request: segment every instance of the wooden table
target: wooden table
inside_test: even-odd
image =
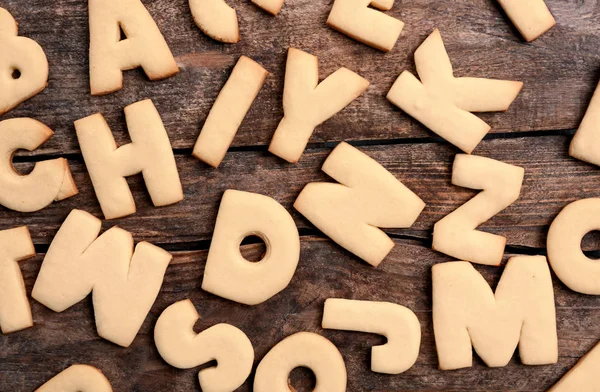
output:
[[[159,356],[153,344],[153,327],[162,310],[175,301],[191,297],[202,317],[197,330],[226,321],[243,329],[255,345],[256,363],[282,338],[298,331],[315,331],[331,339],[340,348],[348,368],[348,391],[545,391],[600,340],[600,298],[573,293],[554,277],[560,357],[557,365],[534,367],[521,365],[517,353],[506,368],[489,369],[476,357],[473,368],[448,372],[438,371],[432,325],[430,269],[433,264],[451,260],[430,249],[432,225],[476,193],[450,185],[451,163],[458,150],[434,135],[385,100],[385,95],[402,69],[414,71],[413,52],[435,27],[440,28],[457,75],[523,80],[525,87],[508,112],[480,115],[494,128],[474,153],[525,167],[526,177],[520,200],[482,226],[484,230],[508,237],[507,258],[511,254],[544,255],[547,228],[560,209],[573,200],[600,196],[600,169],[568,157],[568,145],[600,77],[600,0],[546,0],[559,25],[531,45],[525,43],[493,0],[399,0],[391,13],[407,23],[395,50],[384,55],[325,26],[332,0],[287,0],[280,16],[271,17],[246,0],[229,1],[238,11],[242,40],[238,45],[223,45],[210,40],[195,26],[185,0],[144,0],[174,53],[181,70],[177,77],[150,83],[141,70],[126,72],[123,90],[104,97],[89,95],[88,64],[88,18],[85,0],[0,0],[20,24],[20,34],[34,39],[44,48],[50,64],[49,88],[1,118],[32,117],[50,126],[57,134],[34,153],[17,154],[17,167],[26,171],[35,161],[57,156],[68,157],[81,193],[31,215],[0,209],[0,229],[29,225],[39,256],[20,263],[29,294],[49,243],[71,209],[80,208],[102,217],[77,144],[73,121],[97,112],[104,113],[119,143],[127,143],[122,107],[145,98],[151,98],[161,114],[176,153],[186,200],[166,208],[153,208],[140,176],[129,179],[138,210],[137,214],[103,224],[106,229],[116,224],[132,232],[136,241],[148,240],[172,252],[174,257],[157,300],[132,346],[126,350],[97,337],[90,298],[61,313],[55,313],[31,299],[35,328],[0,337],[0,391],[31,391],[72,363],[87,363],[102,369],[117,391],[198,391],[197,369],[182,371],[168,366]],[[388,231],[398,245],[376,270],[328,240],[291,208],[294,200],[306,182],[329,180],[319,168],[336,141],[348,140],[381,163],[428,203],[424,212],[412,229]],[[260,306],[249,307],[223,300],[199,289],[218,205],[224,190],[231,188],[261,193],[275,198],[292,212],[302,236],[301,262],[289,288]],[[265,151],[282,113],[281,101],[286,50],[291,45],[319,56],[321,78],[343,65],[361,74],[372,83],[366,94],[317,129],[300,163],[290,165]],[[418,363],[403,375],[389,376],[370,372],[370,347],[385,340],[370,334],[324,331],[320,327],[324,299],[331,297],[392,301],[411,308],[418,316],[424,333]],[[271,73],[236,137],[234,145],[219,169],[213,169],[191,157],[191,149],[215,98],[241,54],[254,58]],[[299,370],[293,372],[293,385],[299,390],[310,390],[311,372]],[[477,266],[494,287],[503,268]],[[600,249],[600,236],[588,235],[583,243],[587,250]],[[257,256],[262,248],[257,244],[247,244],[243,252]],[[251,390],[252,376],[241,390]]]

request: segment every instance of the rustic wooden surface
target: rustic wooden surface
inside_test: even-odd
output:
[[[164,391],[183,392],[198,390],[197,370],[182,371],[171,368],[162,361],[153,344],[153,327],[162,310],[175,301],[190,298],[195,304],[202,318],[195,326],[200,330],[221,322],[232,323],[246,332],[254,345],[256,358],[261,359],[273,345],[284,337],[299,331],[315,331],[331,339],[339,348],[345,359],[349,376],[348,391],[471,391],[475,390],[526,391],[543,390],[550,385],[596,343],[600,333],[598,298],[575,294],[555,279],[555,289],[560,360],[557,365],[534,367],[522,366],[516,356],[505,368],[489,369],[477,358],[473,368],[449,372],[437,371],[437,359],[433,342],[430,271],[431,265],[452,260],[424,247],[419,242],[400,240],[386,261],[377,270],[359,261],[327,240],[306,236],[302,242],[300,265],[289,287],[270,301],[253,307],[233,303],[204,292],[200,288],[207,251],[177,252],[169,268],[159,297],[134,343],[126,350],[98,337],[95,330],[90,297],[59,315],[33,301],[35,327],[1,339],[0,347],[3,357],[1,364],[0,385],[12,385],[16,390],[30,391],[73,362],[89,363],[103,370],[113,383],[116,391]],[[404,374],[397,376],[370,373],[370,347],[385,342],[382,337],[367,334],[330,331],[319,328],[324,299],[332,297],[393,301],[408,307],[416,313],[422,325],[422,345],[417,364]],[[32,288],[43,255],[21,263],[28,291]],[[502,270],[494,267],[477,267],[491,285],[496,285]],[[297,377],[293,381],[298,390],[309,390],[311,377]],[[248,245],[245,250],[251,254],[258,252],[258,245]],[[242,390],[250,390],[251,378]]]
[[[393,52],[386,54],[356,42],[324,25],[333,1],[329,0],[289,0],[276,19],[245,0],[233,0],[229,3],[238,9],[242,41],[235,45],[220,44],[203,35],[193,22],[186,0],[144,0],[145,4],[163,33],[182,70],[178,76],[158,82],[148,82],[141,70],[128,71],[125,76],[123,90],[107,96],[93,97],[89,94],[87,1],[83,0],[2,0],[0,4],[11,11],[20,25],[20,34],[33,38],[44,48],[51,66],[49,85],[46,90],[4,117],[32,116],[56,130],[54,138],[36,154],[78,152],[72,121],[97,112],[103,113],[115,130],[123,129],[122,107],[144,98],[152,98],[163,118],[174,148],[181,149],[191,148],[214,100],[240,55],[247,55],[259,62],[271,73],[234,141],[236,146],[267,145],[282,115],[281,99],[286,51],[291,45],[319,56],[321,76],[325,77],[343,65],[359,73],[371,82],[369,90],[341,113],[320,127],[311,139],[312,143],[345,140],[394,140],[406,138],[429,138],[432,134],[387,101],[385,95],[401,71],[408,69],[414,72],[413,52],[436,26],[443,36],[457,76],[492,77],[524,81],[525,87],[508,112],[481,115],[498,132],[513,132],[570,129],[578,125],[600,75],[600,39],[598,23],[600,19],[600,2],[596,0],[556,0],[548,2],[560,24],[534,44],[525,44],[494,0],[398,0],[390,14],[398,17],[407,24]]]
[[[554,278],[559,339],[559,363],[551,366],[529,367],[520,364],[517,353],[507,368],[489,369],[477,358],[473,368],[450,372],[438,371],[432,327],[430,266],[451,259],[429,249],[432,225],[476,193],[450,184],[451,164],[458,150],[435,136],[385,100],[385,95],[402,69],[414,70],[412,52],[436,26],[442,33],[457,75],[513,79],[525,82],[524,89],[508,112],[481,115],[494,129],[474,153],[525,167],[526,178],[520,199],[481,228],[508,237],[507,257],[511,254],[544,254],[547,228],[561,208],[573,200],[599,196],[600,168],[571,159],[566,150],[600,76],[600,0],[546,0],[559,24],[533,44],[525,44],[494,0],[398,0],[390,13],[407,23],[395,50],[385,55],[330,29],[325,24],[332,0],[287,0],[280,15],[274,18],[247,1],[227,1],[238,9],[242,41],[236,45],[222,45],[207,38],[195,26],[185,0],[143,0],[165,36],[182,70],[177,77],[150,83],[140,70],[126,72],[123,91],[97,98],[89,95],[87,10],[85,0],[0,0],[19,22],[21,35],[33,38],[43,46],[51,66],[48,89],[0,118],[34,117],[54,129],[57,134],[38,151],[17,154],[17,168],[26,172],[36,160],[68,156],[81,194],[36,213],[20,214],[0,208],[0,230],[28,224],[39,255],[21,264],[29,294],[45,252],[56,231],[71,209],[79,208],[101,216],[76,140],[73,121],[99,111],[105,115],[119,143],[127,142],[122,108],[143,98],[152,98],[161,114],[175,150],[186,199],[171,207],[153,208],[139,175],[130,180],[138,211],[135,215],[105,223],[105,229],[116,224],[132,232],[137,241],[147,240],[171,250],[175,255],[159,297],[131,348],[121,348],[97,337],[90,298],[58,315],[31,299],[35,328],[0,337],[0,391],[31,391],[72,363],[87,363],[99,367],[110,379],[116,391],[198,391],[197,370],[175,370],[162,361],[152,342],[153,325],[162,310],[175,301],[191,297],[202,316],[198,330],[220,322],[229,322],[245,330],[256,348],[256,364],[275,343],[294,332],[309,330],[328,336],[341,350],[348,368],[348,391],[545,391],[600,339],[600,298],[575,294]],[[351,141],[383,165],[426,201],[427,207],[417,223],[410,229],[388,231],[398,245],[378,269],[374,269],[329,241],[290,207],[306,182],[329,180],[319,169],[334,144],[342,140]],[[203,269],[220,198],[229,187],[273,196],[291,212],[303,236],[300,266],[289,287],[266,303],[252,308],[224,300],[200,290]],[[291,165],[266,152],[266,146],[282,114],[281,99],[286,51],[290,45],[319,55],[322,79],[342,65],[358,72],[372,82],[368,92],[316,130],[300,163]],[[369,372],[370,346],[383,343],[383,338],[368,334],[324,331],[319,327],[324,299],[332,297],[393,301],[413,309],[420,319],[423,335],[420,355],[416,366],[398,377]],[[271,72],[219,170],[212,169],[191,157],[191,148],[215,98],[241,53],[256,59]],[[298,391],[311,391],[312,376],[306,371],[294,371],[293,384]],[[494,287],[503,269],[477,266]],[[600,236],[591,234],[583,242],[585,249],[599,253]],[[243,250],[256,255],[262,247],[252,243]],[[241,390],[251,390],[252,376]]]

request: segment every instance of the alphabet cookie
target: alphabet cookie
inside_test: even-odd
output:
[[[0,116],[14,108],[19,104],[44,90],[47,85],[49,69],[48,61],[42,48],[32,39],[18,36],[18,24],[6,9],[0,7],[0,70],[1,74],[0,79]]]
[[[283,99],[284,118],[280,122],[269,147],[270,152],[290,162],[294,163],[299,160],[315,128],[344,108],[365,91],[369,85],[368,81],[357,74],[345,68],[340,68],[319,84],[318,58],[298,49],[290,48],[288,52]]]
[[[178,73],[179,69],[165,40],[153,19],[140,0],[88,0],[90,37],[90,86],[92,95],[104,95],[122,89],[123,77],[122,71],[142,67],[144,71],[150,80],[157,80],[169,77]],[[121,29],[127,38],[120,41]]]
[[[341,184],[325,183],[308,183],[294,202],[294,207],[321,231],[341,246],[374,266],[378,266],[396,244],[380,228],[406,228],[412,226],[426,205],[423,201],[377,162],[349,144],[341,142],[331,153],[323,164],[322,170]]]
[[[17,150],[23,149],[33,151],[52,137],[53,131],[40,122],[29,118],[14,118],[0,122],[0,156],[4,158],[0,162],[0,204],[9,209],[21,212],[32,212],[40,210],[50,205],[54,201],[59,201],[76,195],[78,191],[71,175],[67,160],[63,158],[48,160],[36,163],[33,170],[28,175],[22,175],[15,171],[12,161],[12,157]]]
[[[346,368],[343,358],[336,347],[327,339],[315,333],[301,332],[287,337],[271,349],[260,362],[256,370],[254,385],[254,392],[289,392],[288,377],[291,371],[298,367],[307,367],[314,373],[316,380],[316,386],[313,392],[345,392],[347,380]]]
[[[235,10],[229,6],[224,0],[189,0],[189,5],[196,25],[201,29],[203,33],[218,41],[226,43],[235,43],[239,42],[240,38],[237,15]]]
[[[598,377],[597,373],[600,366],[600,344],[598,344],[589,352],[564,376],[551,388],[547,392],[595,392],[600,390],[600,380]]]
[[[452,176],[452,185],[483,190],[479,194],[435,224],[433,235],[433,249],[456,258],[480,264],[491,265],[499,265],[502,260],[507,238],[500,236],[476,230],[476,228],[516,201],[519,197],[524,177],[524,169],[488,158],[462,154],[457,154],[454,162]]]
[[[526,365],[539,365],[556,363],[558,359],[558,350],[554,296],[550,272],[545,256],[524,256],[510,258],[494,293],[484,279],[469,262],[451,262],[434,265],[432,269],[433,293],[433,320],[436,345],[440,370],[452,370],[471,366],[473,349],[489,367],[501,367],[508,364],[518,343],[521,362]]]
[[[269,197],[253,193],[231,190],[227,190],[223,195],[207,259],[202,285],[202,289],[211,293],[230,300],[249,305],[254,305],[264,302],[287,287],[295,272],[300,257],[300,242],[298,230],[292,217],[277,201]],[[251,235],[256,235],[263,239],[266,246],[266,253],[262,260],[256,263],[246,260],[239,251],[239,247],[244,238]]]
[[[218,167],[225,155],[238,129],[265,81],[268,73],[262,66],[246,56],[241,56],[228,80],[218,96],[208,116],[194,147],[192,155],[210,165],[214,167]]]
[[[411,368],[417,360],[419,352],[421,337],[421,330],[419,321],[414,313],[408,308],[388,302],[361,301],[342,299],[326,299],[322,323],[322,328],[352,331],[356,331],[380,334],[387,338],[387,343],[373,348],[371,358],[371,370],[374,372],[390,374],[399,374]]]
[[[393,6],[395,0],[335,0],[327,21],[327,24],[334,29],[358,41],[385,52],[392,50],[404,26],[403,22],[380,11],[389,11]],[[373,6],[376,10],[368,6]]]
[[[152,306],[159,292],[166,269],[172,257],[169,253],[147,242],[141,242],[134,248],[132,234],[115,226],[98,237],[102,224],[100,220],[82,210],[73,210],[62,225],[52,242],[44,259],[32,292],[32,298],[56,312],[61,312],[82,300],[93,292],[93,304],[98,334],[105,339],[127,348],[133,341]]]
[[[554,18],[543,0],[497,0],[507,14],[510,19],[526,41],[531,42],[539,37],[555,26],[556,23]]]
[[[242,385],[249,375],[252,369],[254,358],[254,350],[252,344],[244,332],[235,327],[228,324],[218,324],[207,329],[198,334],[194,333],[194,326],[199,316],[191,300],[184,300],[173,304],[166,308],[157,321],[154,333],[155,344],[161,357],[170,365],[180,369],[188,369],[202,365],[213,360],[218,361],[216,366],[200,370],[198,376],[202,392],[213,392],[234,391]]]
[[[568,205],[560,212],[551,225],[547,237],[547,249],[549,262],[557,277],[567,286],[574,291],[590,295],[600,295],[600,264],[597,260],[589,258],[584,254],[581,248],[581,241],[586,234],[592,231],[600,229],[600,198],[592,198],[576,201]]]
[[[264,10],[271,14],[275,16],[279,13],[284,3],[284,0],[252,0],[252,2]]]
[[[129,133],[132,143],[118,147],[104,118],[100,113],[75,121],[75,127],[82,154],[99,202],[106,219],[113,219],[136,213],[136,208],[133,198],[125,177],[137,174],[141,172],[154,206],[165,206],[181,201],[184,196],[172,148],[166,131],[159,114],[151,100],[142,100],[124,108]]]
[[[0,231],[0,328],[3,334],[7,334],[31,327],[33,326],[33,320],[24,282],[18,263],[20,261],[35,256],[36,253],[27,227],[22,227]]]
[[[34,392],[113,392],[112,388],[108,380],[101,371],[94,367],[87,365],[76,364],[69,367],[51,379]]]
[[[195,22],[202,32],[213,39],[225,43],[235,44],[240,41],[240,36],[237,15],[235,9],[231,8],[224,0],[189,0],[189,5]],[[283,5],[284,0],[252,0],[253,3],[274,16],[278,14]]]
[[[388,92],[387,99],[434,132],[467,153],[471,153],[489,131],[490,126],[470,112],[485,112],[506,111],[522,89],[523,82],[464,77],[458,78],[454,77],[451,63],[444,46],[440,32],[436,29],[415,52],[415,62],[420,81],[407,70],[402,73]]]
[[[596,88],[590,103],[583,119],[570,145],[569,152],[570,156],[575,158],[595,165],[600,166],[600,83]]]

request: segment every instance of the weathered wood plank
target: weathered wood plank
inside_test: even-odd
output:
[[[70,364],[79,362],[92,364],[102,369],[112,382],[115,391],[198,391],[197,369],[184,371],[171,368],[161,360],[153,344],[153,327],[162,310],[175,301],[191,297],[203,319],[196,324],[199,331],[219,322],[230,322],[245,331],[255,346],[256,364],[274,344],[286,336],[304,330],[320,333],[329,338],[340,348],[348,369],[348,391],[376,391],[405,390],[428,391],[544,391],[572,366],[600,338],[600,297],[577,295],[555,280],[560,359],[557,365],[533,367],[520,365],[517,354],[506,368],[489,369],[477,358],[472,369],[448,372],[438,371],[431,317],[431,266],[449,259],[410,241],[399,241],[389,258],[377,269],[356,261],[329,241],[312,237],[303,239],[299,267],[289,287],[266,303],[251,308],[221,299],[202,291],[200,287],[206,256],[206,251],[177,253],[167,273],[161,292],[139,335],[129,349],[123,349],[99,338],[95,330],[91,300],[87,299],[61,314],[55,313],[32,300],[35,328],[0,337],[0,384],[3,390],[30,391]],[[331,297],[392,301],[408,307],[416,312],[421,323],[423,336],[418,363],[403,375],[389,376],[369,372],[370,346],[384,343],[383,337],[373,335],[322,330],[320,324],[324,300]],[[32,287],[42,259],[41,255],[20,263],[29,293]],[[477,267],[492,286],[496,284],[503,269],[493,267]],[[294,377],[294,385],[304,391],[309,391],[311,377]],[[260,250],[256,244],[244,248],[250,255]],[[249,381],[240,391],[251,390]]]
[[[305,235],[313,227],[290,207],[306,182],[330,180],[319,170],[330,149],[310,149],[298,165],[290,165],[263,151],[229,152],[221,168],[214,170],[187,155],[215,98],[239,56],[245,54],[260,62],[272,73],[234,141],[234,146],[265,146],[282,116],[281,100],[286,49],[291,45],[320,56],[322,78],[343,65],[371,80],[371,88],[344,111],[318,128],[310,142],[317,143],[344,140],[388,140],[428,137],[434,135],[387,102],[384,95],[402,69],[414,70],[412,53],[435,26],[441,29],[457,75],[524,80],[525,88],[507,113],[481,115],[493,126],[493,132],[522,132],[576,128],[598,80],[600,0],[546,0],[559,24],[534,44],[525,44],[494,0],[459,0],[448,2],[421,0],[398,2],[390,13],[407,23],[396,49],[387,55],[355,42],[324,25],[333,1],[287,0],[282,13],[274,19],[245,0],[226,0],[238,9],[243,42],[224,46],[205,37],[193,23],[186,0],[142,0],[163,32],[182,70],[178,77],[150,83],[140,70],[125,73],[124,90],[101,98],[89,95],[87,6],[85,0],[38,1],[0,0],[0,6],[9,9],[20,24],[20,34],[36,39],[45,50],[51,65],[48,89],[0,119],[25,116],[41,120],[56,131],[55,137],[32,155],[78,153],[73,120],[101,111],[114,129],[118,143],[127,143],[122,107],[145,98],[152,98],[161,114],[175,149],[181,149],[177,161],[187,198],[181,203],[160,209],[153,208],[139,176],[130,180],[139,212],[133,216],[105,223],[105,228],[117,224],[134,233],[136,241],[147,240],[175,248],[204,249],[208,246],[222,193],[229,187],[273,196],[290,210]],[[203,317],[197,326],[200,330],[219,322],[229,322],[245,330],[255,345],[257,362],[281,338],[301,330],[321,332],[339,346],[348,367],[350,391],[416,390],[421,391],[544,391],[600,339],[598,297],[577,295],[555,280],[560,361],[554,366],[525,367],[515,357],[505,369],[489,369],[477,358],[473,369],[448,372],[438,371],[431,319],[430,265],[450,260],[417,242],[396,239],[398,245],[380,267],[374,270],[328,240],[304,235],[299,269],[288,289],[263,305],[248,307],[223,300],[199,290],[207,251],[177,252],[160,295],[132,348],[123,349],[97,338],[90,298],[59,315],[32,301],[35,328],[10,335],[0,335],[0,390],[31,391],[73,362],[95,364],[109,376],[116,391],[199,391],[195,370],[180,371],[165,365],[154,348],[152,333],[158,315],[172,302],[191,297]],[[569,136],[487,140],[474,153],[526,167],[526,179],[520,200],[483,226],[484,230],[507,236],[510,245],[533,247],[533,252],[543,251],[547,227],[561,208],[578,198],[598,197],[599,169],[567,157]],[[323,301],[332,296],[397,302],[415,310],[422,324],[423,340],[418,364],[402,376],[384,376],[369,372],[370,345],[383,343],[381,336],[320,330]],[[415,226],[408,230],[390,230],[394,234],[428,240],[434,223],[470,198],[474,192],[450,185],[451,165],[456,149],[446,144],[401,144],[361,147],[424,199],[428,206]],[[36,244],[48,244],[71,209],[80,208],[102,216],[81,158],[71,165],[82,194],[33,214],[20,214],[0,208],[0,229],[28,224]],[[21,264],[29,294],[42,261],[42,254]],[[308,372],[295,372],[294,385],[298,390],[311,390]],[[477,266],[492,285],[497,282],[502,269]],[[585,248],[600,250],[600,237],[592,236],[584,241]],[[255,254],[260,247],[253,245],[244,249]],[[251,390],[252,378],[241,390]]]
[[[132,232],[137,240],[146,240],[157,243],[181,243],[210,240],[222,193],[229,188],[260,193],[273,197],[285,206],[293,215],[299,228],[313,228],[308,222],[292,208],[292,204],[304,185],[311,181],[332,181],[319,169],[331,149],[315,149],[307,151],[302,161],[295,165],[288,164],[265,152],[230,152],[219,169],[213,169],[189,156],[178,156],[177,162],[186,198],[178,204],[161,208],[153,208],[140,175],[130,180],[138,210],[137,214],[105,223],[106,227],[116,224]],[[598,197],[597,187],[600,182],[600,169],[567,156],[569,136],[544,137],[488,140],[483,142],[476,152],[481,155],[524,167],[526,175],[521,196],[518,201],[482,226],[484,230],[506,236],[510,245],[544,248],[547,228],[559,211],[570,202],[586,197]],[[390,230],[391,233],[430,238],[433,224],[472,197],[477,192],[451,185],[451,169],[455,151],[451,146],[430,143],[359,147],[378,161],[424,200],[428,205],[413,228],[405,230]],[[16,213],[5,209],[0,210],[0,229],[29,224],[35,243],[48,244],[64,219],[73,208],[85,209],[98,217],[102,216],[87,174],[82,163],[72,163],[75,179],[82,193],[71,199],[54,204],[44,210],[31,214]],[[586,249],[600,249],[600,238],[590,237],[586,244]]]
[[[434,135],[385,100],[385,95],[400,72],[406,68],[414,72],[412,54],[433,28],[439,27],[443,35],[457,75],[513,79],[525,82],[525,88],[507,113],[481,115],[493,128],[493,132],[507,132],[574,128],[578,125],[599,78],[598,63],[600,56],[600,4],[598,0],[547,0],[558,22],[556,27],[532,44],[525,44],[494,0],[455,0],[450,2],[423,0],[397,2],[390,14],[403,20],[407,25],[394,51],[385,54],[356,42],[326,26],[325,22],[331,7],[331,0],[299,0],[287,1],[280,15],[274,18],[247,1],[233,0],[229,3],[238,9],[242,41],[235,45],[223,45],[205,37],[194,24],[186,0],[143,0],[165,36],[181,68],[181,74],[163,81],[149,82],[140,70],[127,72],[123,90],[105,97],[93,97],[89,94],[88,57],[87,49],[89,44],[86,1],[77,0],[40,0],[34,4],[20,0],[0,0],[0,5],[10,10],[20,24],[21,34],[36,39],[45,50],[51,66],[49,85],[45,91],[1,118],[28,116],[42,121],[56,131],[55,137],[35,153],[39,154],[75,152],[79,150],[72,121],[97,112],[102,112],[116,131],[118,142],[126,141],[122,111],[123,107],[144,98],[152,98],[162,116],[175,148],[191,148],[212,104],[239,56],[245,54],[260,62],[271,74],[233,142],[235,146],[267,145],[282,115],[281,101],[286,50],[290,45],[308,51],[320,57],[322,78],[342,65],[358,72],[373,83],[368,91],[338,115],[317,129],[310,142],[350,140],[371,140],[426,137]]]

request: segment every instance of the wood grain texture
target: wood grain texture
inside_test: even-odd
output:
[[[599,197],[600,168],[571,159],[567,153],[573,131],[555,131],[577,128],[600,76],[600,0],[546,0],[559,25],[532,44],[525,44],[495,0],[397,0],[390,14],[407,23],[394,51],[385,54],[354,41],[324,25],[333,0],[287,0],[280,14],[274,18],[244,0],[226,0],[238,10],[242,40],[238,45],[222,45],[203,35],[193,22],[186,0],[142,0],[162,31],[181,69],[179,76],[151,83],[140,69],[126,72],[122,91],[97,98],[89,94],[88,61],[88,18],[86,0],[0,0],[0,7],[7,8],[19,22],[20,34],[37,40],[44,49],[50,63],[50,84],[45,91],[0,118],[32,117],[49,125],[57,134],[34,153],[19,153],[17,169],[27,171],[35,160],[68,154],[80,194],[35,213],[23,214],[0,208],[0,230],[27,224],[40,254],[21,264],[29,294],[43,258],[43,252],[70,211],[75,207],[102,216],[79,150],[72,121],[97,112],[105,114],[119,144],[128,143],[122,107],[150,97],[161,114],[176,154],[186,199],[170,207],[153,208],[140,175],[129,179],[138,210],[135,215],[104,223],[105,229],[116,224],[133,233],[136,242],[147,240],[176,252],[160,294],[135,343],[126,350],[100,339],[96,334],[90,297],[60,315],[32,300],[35,328],[0,337],[0,391],[31,391],[72,363],[89,363],[106,372],[116,391],[198,391],[197,370],[176,370],[160,360],[152,339],[153,327],[162,310],[177,300],[192,298],[202,316],[198,330],[226,321],[244,329],[256,347],[256,364],[273,345],[289,334],[305,330],[323,333],[341,349],[349,371],[348,391],[545,391],[600,340],[600,298],[572,293],[554,277],[559,338],[559,364],[531,368],[520,364],[517,354],[506,368],[490,369],[477,359],[472,369],[448,372],[438,371],[431,318],[431,265],[451,259],[428,248],[433,224],[477,193],[451,185],[451,164],[458,149],[442,141],[384,99],[396,76],[406,68],[414,73],[413,52],[434,28],[440,28],[457,75],[512,79],[526,82],[523,90],[508,112],[480,115],[493,126],[492,134],[473,153],[525,167],[525,181],[520,199],[480,228],[508,237],[509,252],[544,254],[547,228],[564,205],[581,198]],[[310,181],[331,181],[320,169],[335,141],[354,141],[423,199],[428,205],[413,228],[388,231],[398,244],[379,268],[370,267],[322,236],[291,207],[302,187]],[[252,308],[218,298],[200,290],[203,270],[221,196],[227,188],[267,194],[282,203],[292,214],[303,236],[300,266],[289,288],[264,304]],[[289,165],[265,150],[283,113],[281,102],[286,51],[290,45],[319,56],[322,79],[343,65],[359,73],[372,83],[366,93],[317,129],[308,150],[297,165]],[[324,299],[332,297],[393,301],[409,307],[418,315],[424,334],[418,363],[405,374],[390,377],[369,372],[370,347],[385,340],[370,334],[324,331],[319,328]],[[234,147],[219,169],[213,169],[191,157],[191,148],[216,97],[241,54],[254,58],[271,73],[234,140]],[[293,384],[298,391],[311,391],[311,372],[294,371]],[[494,287],[503,269],[476,266]],[[586,250],[600,251],[600,235],[589,235],[582,241]],[[256,256],[261,247],[248,244],[243,251]],[[252,390],[251,378],[241,391]]]
[[[143,0],[164,35],[181,69],[179,76],[151,83],[140,69],[126,72],[123,90],[107,96],[93,98],[89,93],[88,60],[88,20],[86,0],[39,0],[34,3],[20,0],[0,0],[0,6],[9,9],[19,23],[21,34],[35,39],[44,48],[50,64],[50,77],[48,89],[1,118],[28,116],[40,120],[56,131],[55,137],[34,154],[75,152],[79,150],[72,121],[97,112],[103,113],[114,129],[119,143],[126,140],[122,110],[124,106],[145,98],[152,98],[163,118],[174,148],[191,148],[214,101],[240,55],[247,55],[262,64],[271,74],[235,138],[234,146],[267,145],[283,113],[281,101],[286,50],[292,46],[319,56],[322,79],[343,65],[357,72],[373,83],[368,91],[336,116],[318,128],[310,143],[347,140],[375,140],[430,137],[434,135],[385,100],[385,95],[402,70],[414,71],[413,52],[435,27],[441,30],[457,76],[471,76],[519,80],[525,83],[524,89],[507,113],[482,114],[482,118],[490,123],[495,133],[574,128],[578,126],[600,76],[598,61],[600,57],[600,2],[596,0],[547,0],[548,4],[558,21],[558,26],[532,44],[526,44],[494,0],[464,0],[442,1],[420,0],[398,1],[389,13],[405,22],[406,26],[393,52],[385,54],[354,41],[325,25],[333,0],[299,0],[287,1],[278,17],[272,17],[248,1],[234,0],[228,2],[238,10],[242,41],[235,45],[220,44],[203,35],[193,22],[187,0]]]
[[[308,150],[300,164],[288,164],[265,152],[229,152],[219,169],[213,169],[190,156],[176,156],[186,199],[169,207],[153,208],[141,176],[131,177],[130,182],[139,212],[128,217],[105,222],[105,227],[118,225],[132,232],[137,240],[145,240],[160,244],[186,243],[210,240],[222,194],[227,188],[261,193],[274,198],[290,211],[300,229],[315,229],[291,206],[305,184],[312,181],[333,181],[320,170],[330,148]],[[599,196],[597,189],[600,179],[600,169],[569,157],[567,153],[570,136],[550,136],[487,140],[478,147],[477,154],[526,168],[521,196],[516,202],[484,224],[480,229],[508,237],[508,245],[536,248],[545,248],[547,228],[560,210],[570,202],[584,198]],[[451,170],[456,151],[453,146],[433,143],[358,147],[379,162],[425,201],[427,206],[413,227],[409,229],[387,230],[390,234],[411,236],[426,240],[430,239],[434,223],[470,199],[477,192],[451,185]],[[82,163],[74,161],[71,166],[81,193],[73,198],[53,204],[44,210],[31,214],[21,214],[4,209],[0,210],[0,229],[28,224],[35,242],[39,244],[49,244],[61,223],[73,208],[83,209],[103,218],[88,176]],[[600,249],[600,238],[592,236],[585,243],[585,249]]]
[[[197,370],[175,370],[162,361],[153,344],[153,327],[160,313],[173,302],[187,298],[192,299],[202,318],[195,326],[200,331],[220,322],[228,322],[244,330],[255,346],[255,366],[272,346],[286,336],[299,331],[313,331],[328,337],[340,348],[348,369],[348,391],[544,391],[564,374],[600,338],[600,303],[597,297],[577,295],[554,279],[560,359],[556,365],[542,366],[523,366],[516,353],[509,365],[503,368],[489,369],[476,357],[472,369],[447,372],[437,370],[431,311],[431,265],[450,260],[411,241],[399,240],[390,257],[377,269],[353,259],[328,241],[307,236],[302,243],[300,265],[289,287],[265,303],[252,307],[237,304],[203,292],[200,288],[206,257],[206,251],[177,252],[169,268],[160,294],[134,343],[126,350],[99,338],[96,334],[90,297],[62,313],[55,313],[32,300],[35,328],[0,337],[0,386],[7,391],[31,391],[64,368],[76,362],[88,363],[100,368],[112,382],[115,391],[164,391],[181,392],[198,391]],[[326,330],[320,329],[324,300],[332,297],[390,301],[409,307],[418,315],[422,329],[421,351],[416,365],[404,374],[393,376],[371,373],[369,361],[371,345],[383,344],[384,339],[376,335]],[[41,263],[42,255],[20,263],[29,293]],[[476,267],[494,288],[503,268]],[[293,377],[293,385],[300,391],[310,391],[310,377]],[[256,253],[259,249],[255,244],[244,248],[246,254]],[[250,391],[252,377],[239,391]]]

